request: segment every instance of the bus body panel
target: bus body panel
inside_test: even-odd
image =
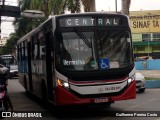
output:
[[[135,96],[136,92],[135,87],[136,83],[137,82],[133,81],[122,94],[115,96],[108,96],[106,95],[105,97],[89,98],[82,98],[78,97],[62,87],[58,86],[56,89],[55,95],[56,99],[56,105],[64,105],[79,104],[90,104],[95,103],[94,100],[97,99],[107,99],[109,100],[105,103],[110,102],[115,102],[113,101],[125,100],[134,99],[137,97]]]

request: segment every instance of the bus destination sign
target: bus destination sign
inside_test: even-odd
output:
[[[121,18],[115,17],[103,17],[99,18],[85,17],[70,17],[65,18],[61,18],[59,23],[60,25],[60,27],[72,27],[77,26],[75,27],[82,26],[112,26],[123,25],[123,21],[122,23],[123,19],[122,21]]]

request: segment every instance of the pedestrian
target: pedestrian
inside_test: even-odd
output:
[[[10,109],[11,107],[11,112],[13,112],[13,108],[11,100],[8,93],[7,88],[9,76],[8,74],[9,72],[8,73],[9,69],[8,68],[1,64],[0,65],[0,85],[5,85],[5,89],[7,101],[9,105]]]

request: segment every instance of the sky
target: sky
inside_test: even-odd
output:
[[[14,18],[12,17],[1,17],[1,21],[2,19],[1,24],[1,33],[2,31],[1,35],[2,37],[6,37],[10,35],[9,34],[14,32],[14,29],[13,22],[10,21],[14,21]],[[17,0],[4,0],[6,1],[5,4],[6,5],[17,6],[18,5]],[[6,22],[7,21],[9,22]]]
[[[131,2],[130,11],[134,11],[147,10],[160,10],[160,0],[131,0]],[[99,11],[103,11],[101,10],[106,11],[115,11],[115,2],[116,0],[96,0],[96,10]],[[121,11],[121,0],[117,0],[117,9],[119,11]]]
[[[131,0],[131,2],[130,11],[134,11],[147,10],[160,10],[160,0]],[[115,11],[115,2],[116,0],[96,0],[96,11]],[[10,33],[14,32],[14,28],[12,24],[12,22],[2,22],[1,29],[2,27],[2,37],[9,36]],[[17,4],[16,0],[7,0],[5,1],[10,1],[5,4],[16,6]],[[121,0],[117,0],[117,7],[117,11],[121,11]],[[8,18],[4,17],[1,19],[9,21],[13,21],[13,18],[11,17],[6,17]]]

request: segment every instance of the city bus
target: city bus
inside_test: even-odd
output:
[[[134,62],[131,33],[128,16],[120,13],[114,13],[96,12],[94,13],[83,13],[65,14],[53,16],[24,36],[17,42],[18,56],[19,81],[28,93],[36,96],[45,102],[49,102],[57,106],[85,104],[104,104],[109,105],[115,101],[124,100],[135,99],[136,95],[136,84],[134,76],[135,72],[134,66]]]

